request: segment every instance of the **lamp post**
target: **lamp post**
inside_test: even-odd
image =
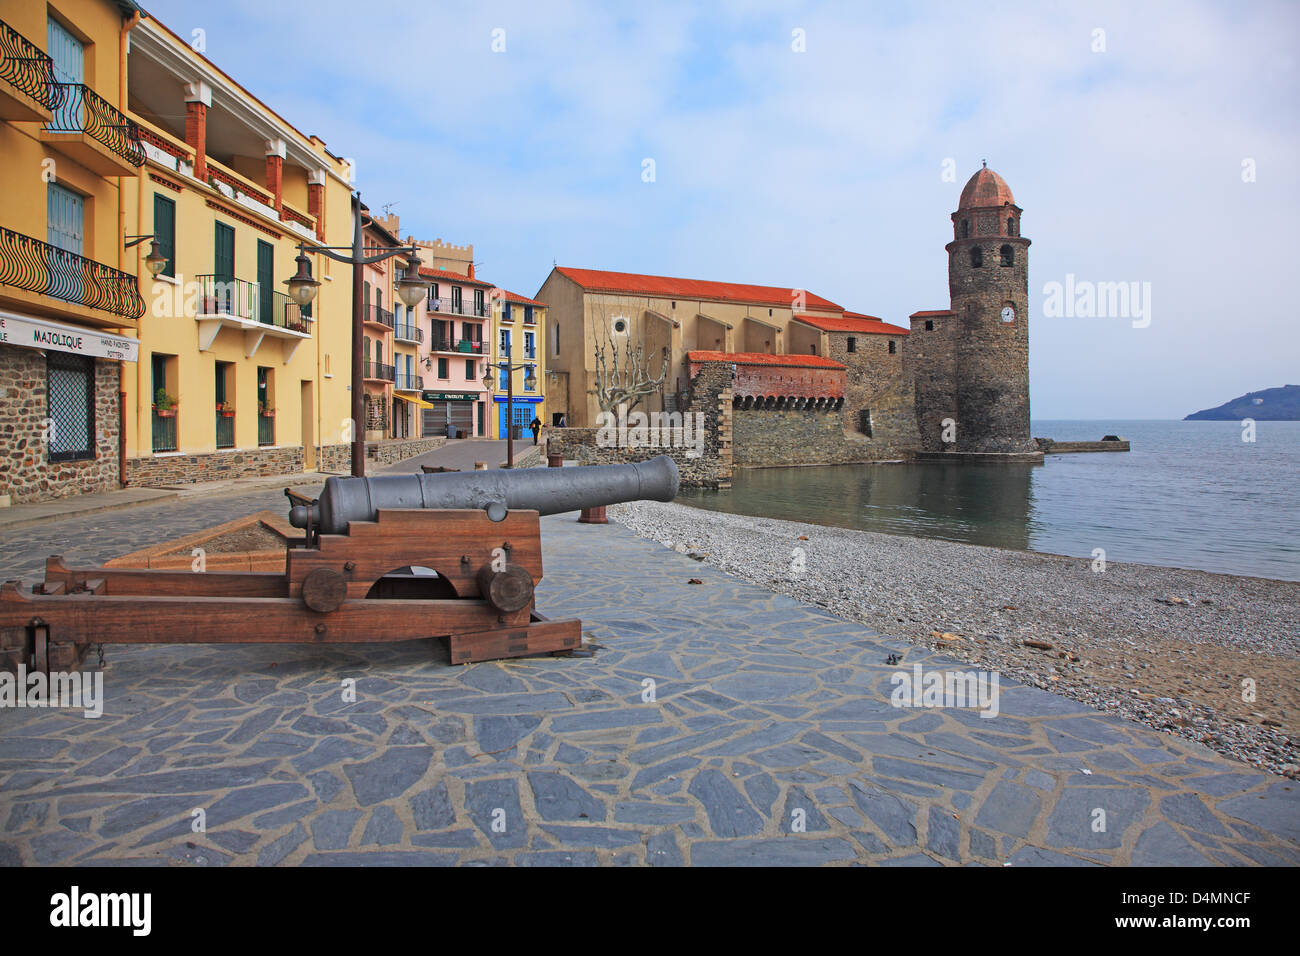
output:
[[[408,269],[396,288],[401,301],[412,309],[427,295],[428,282],[419,277],[420,260],[416,246],[366,250],[363,243],[362,210],[359,191],[352,194],[354,221],[353,242],[350,247],[313,246],[313,250],[334,260],[351,266],[353,270],[352,308],[351,475],[364,478],[365,438],[364,427],[365,409],[363,347],[363,292],[364,282],[363,267],[399,255],[408,256]],[[321,283],[312,277],[310,260],[306,254],[307,245],[300,242],[296,274],[285,282],[291,297],[301,308],[310,305]]]
[[[531,391],[535,389],[537,380],[533,364],[526,363],[518,365],[510,365],[511,351],[507,349],[504,361],[494,364],[489,362],[482,381],[486,389],[490,391],[492,387],[493,377],[491,369],[506,370],[507,392],[507,462],[506,467],[512,469],[514,465],[513,444],[513,371],[520,369],[526,369],[524,384],[527,390]]]

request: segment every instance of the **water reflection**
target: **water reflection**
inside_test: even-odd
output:
[[[1015,549],[1028,549],[1033,527],[1032,464],[964,466],[936,463],[932,464],[880,464],[737,470],[732,489],[716,492],[682,492],[681,501],[704,509],[898,534],[922,536]]]

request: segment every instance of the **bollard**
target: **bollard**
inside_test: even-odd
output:
[[[547,466],[553,468],[562,467],[563,463],[562,455],[558,454],[548,454],[547,459]]]
[[[609,522],[606,516],[606,506],[600,506],[582,509],[578,521],[579,523],[600,524],[605,524]]]

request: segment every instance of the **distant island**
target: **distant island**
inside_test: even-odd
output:
[[[1223,421],[1227,420],[1240,421],[1246,418],[1262,421],[1300,421],[1300,385],[1286,385],[1250,393],[1229,401],[1217,407],[1199,411],[1185,417],[1184,421]]]

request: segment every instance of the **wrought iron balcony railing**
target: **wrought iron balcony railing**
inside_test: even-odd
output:
[[[56,83],[51,85],[54,91],[53,118],[42,128],[50,133],[81,132],[90,136],[134,166],[142,166],[146,160],[138,125],[84,84]]]
[[[415,391],[423,389],[423,380],[422,376],[409,374],[404,372],[396,372],[395,377],[395,388],[399,390]]]
[[[394,366],[380,363],[370,362],[363,362],[363,369],[364,378],[393,382],[395,378],[395,370]]]
[[[458,340],[445,337],[436,337],[431,339],[430,350],[437,352],[448,352],[477,355],[486,353],[486,343],[481,341],[462,339]]]
[[[421,343],[424,341],[423,331],[413,324],[399,323],[394,324],[394,337],[399,340],[410,342]]]
[[[52,58],[33,43],[6,23],[0,20],[0,78],[25,95],[38,106],[51,111],[54,107],[56,94],[53,85],[54,78]]]
[[[197,275],[196,279],[200,285],[198,316],[213,316],[226,315],[250,321],[255,321],[302,334],[310,334],[312,327],[295,301],[286,294],[263,288],[259,283],[213,275]]]
[[[372,305],[365,307],[364,317],[366,321],[387,326],[390,329],[394,328],[395,323],[393,313],[377,305]]]
[[[431,313],[441,313],[482,318],[488,318],[491,314],[490,303],[486,302],[479,304],[462,300],[458,303],[449,297],[434,298],[429,296],[426,305],[427,311]]]
[[[0,227],[0,285],[8,285],[138,321],[145,311],[145,304],[139,290],[137,277],[31,237]]]

